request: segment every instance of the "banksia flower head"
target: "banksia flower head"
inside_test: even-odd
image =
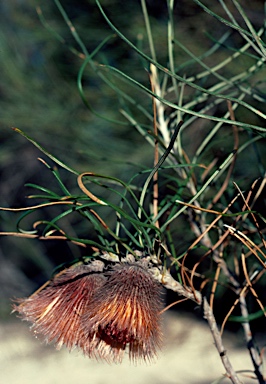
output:
[[[58,350],[64,345],[70,349],[74,348],[80,339],[84,337],[80,324],[81,316],[87,307],[96,291],[102,287],[106,279],[104,275],[96,272],[103,269],[103,262],[95,261],[88,265],[77,265],[63,271],[57,275],[27,299],[19,299],[19,305],[14,305],[14,311],[17,311],[22,319],[33,323],[31,328],[37,336],[41,336],[47,343],[54,342]],[[86,338],[93,339],[95,336],[91,334],[86,334]]]
[[[81,320],[83,333],[88,335],[93,331],[98,336],[95,340],[95,345],[101,357],[110,361],[120,362],[124,354],[126,347],[128,346],[130,359],[134,361],[139,359],[150,360],[156,356],[156,350],[161,347],[162,335],[160,324],[161,296],[160,286],[154,279],[147,267],[143,262],[136,262],[129,264],[120,264],[113,267],[111,271],[106,273],[107,279],[103,289],[97,290],[88,308],[88,311],[83,314]],[[90,354],[90,349],[92,345],[90,338],[86,339],[82,339],[80,345],[84,352]]]
[[[141,360],[151,360],[161,346],[162,336],[160,324],[161,298],[161,292],[160,285],[155,281],[144,259],[137,262],[131,259],[130,263],[119,263],[108,270],[104,263],[96,260],[87,265],[75,265],[57,274],[42,287],[27,299],[20,299],[14,307],[22,319],[31,322],[34,333],[44,339],[47,343],[54,342],[58,350],[64,345],[70,350],[79,346],[87,356],[105,360],[109,362],[121,362],[126,350],[128,350],[130,359],[134,361]]]

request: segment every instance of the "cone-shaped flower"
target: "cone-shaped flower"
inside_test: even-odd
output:
[[[106,279],[102,273],[96,273],[98,269],[102,269],[101,264],[93,263],[86,265],[80,265],[74,266],[61,272],[27,299],[20,299],[18,305],[14,305],[14,311],[17,311],[22,319],[33,323],[32,329],[37,336],[40,336],[48,343],[53,341],[59,350],[64,344],[67,348],[71,349],[80,343],[80,339],[85,337],[80,326],[80,319],[90,302],[92,297],[103,285]],[[87,331],[86,336],[87,341],[95,339],[95,335]],[[91,349],[91,356],[95,355]]]
[[[161,347],[162,335],[160,324],[161,298],[161,290],[160,285],[156,282],[146,266],[140,262],[136,262],[131,264],[121,264],[114,266],[112,270],[105,275],[108,277],[103,289],[97,290],[91,301],[87,311],[82,316],[82,327],[84,334],[89,335],[93,330],[97,336],[94,341],[94,346],[98,351],[101,357],[110,361],[120,362],[124,354],[126,347],[128,346],[130,359],[134,361],[140,359],[149,360],[156,356],[157,349]],[[81,339],[80,346],[84,352],[90,355],[93,343],[88,336],[87,339]]]

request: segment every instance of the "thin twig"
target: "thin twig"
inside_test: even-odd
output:
[[[265,381],[260,370],[260,368],[262,364],[261,358],[256,347],[255,347],[253,338],[250,326],[250,324],[247,319],[247,321],[242,322],[242,325],[244,332],[246,342],[254,368],[254,372],[258,380],[259,384],[265,384]],[[247,308],[246,302],[245,295],[240,295],[239,300],[241,312],[242,317],[244,317],[248,319],[249,314]]]
[[[246,295],[243,294],[239,296],[239,301],[241,313],[242,317],[247,320],[242,322],[242,325],[244,332],[246,342],[254,368],[254,372],[260,384],[265,384],[265,381],[260,370],[261,364],[262,366],[262,361],[259,353],[257,349],[254,344],[254,341],[249,321],[248,322],[249,314],[246,302]],[[243,253],[241,256],[242,260],[243,270],[247,283],[251,291],[255,297],[257,301],[262,308],[264,310],[262,305],[259,300],[256,292],[252,286],[252,284],[248,275],[247,268],[246,269],[245,257]]]
[[[227,376],[231,381],[234,384],[241,384],[242,382],[238,377],[227,355],[225,348],[224,348],[220,332],[218,329],[216,321],[211,308],[209,304],[208,303],[206,298],[203,298],[203,302],[204,316],[207,320],[214,340],[215,345],[220,355],[223,364],[226,371]]]

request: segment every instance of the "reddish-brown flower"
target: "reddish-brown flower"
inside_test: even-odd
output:
[[[105,274],[108,278],[103,288],[98,290],[94,295],[86,311],[82,316],[82,327],[84,334],[90,335],[92,331],[96,334],[93,342],[89,336],[85,339],[81,339],[79,344],[85,353],[91,354],[91,349],[96,348],[99,354],[99,356],[107,360],[120,362],[124,354],[126,347],[128,346],[130,359],[134,361],[138,359],[151,360],[156,354],[156,350],[161,347],[162,335],[160,324],[161,296],[161,290],[159,285],[154,279],[145,265],[139,262],[128,264],[121,264],[114,266],[112,270]]]
[[[156,351],[161,345],[162,335],[160,326],[161,296],[160,286],[151,275],[145,262],[120,263],[105,273],[103,262],[95,261],[87,265],[76,265],[59,273],[30,297],[26,299],[20,299],[18,305],[14,305],[14,311],[18,312],[23,319],[33,323],[32,328],[35,334],[42,337],[46,342],[54,342],[58,350],[64,345],[71,350],[78,345],[86,355],[107,360],[111,362],[121,362],[126,349],[128,349],[131,360],[135,361],[139,359],[150,360],[156,355]]]
[[[80,339],[85,338],[80,325],[80,320],[82,315],[87,309],[92,297],[103,285],[106,279],[102,273],[96,273],[103,268],[102,263],[93,262],[88,265],[77,265],[63,271],[57,275],[31,296],[28,299],[19,299],[19,305],[14,306],[14,311],[17,311],[23,319],[33,323],[32,329],[37,336],[41,336],[48,343],[54,341],[58,350],[64,345],[70,349],[74,348],[80,341]],[[86,340],[94,340],[95,336],[92,332],[86,332]],[[93,351],[92,349],[90,355],[93,356]]]

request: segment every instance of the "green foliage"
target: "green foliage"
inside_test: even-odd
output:
[[[264,31],[264,25],[253,25],[247,11],[235,0],[228,6],[222,1],[207,6],[196,0],[193,4],[198,13],[197,24],[190,23],[190,29],[197,29],[191,39],[186,20],[181,20],[181,9],[169,0],[160,20],[148,9],[145,1],[129,10],[132,19],[117,14],[118,4],[98,1],[88,3],[87,10],[76,15],[72,4],[62,4],[57,0],[52,5],[37,8],[38,16],[45,29],[36,31],[37,42],[45,46],[45,63],[41,72],[31,68],[31,78],[25,78],[26,67],[17,73],[8,54],[5,69],[17,75],[7,93],[23,111],[14,120],[21,129],[15,129],[44,154],[41,174],[47,174],[43,183],[31,179],[28,185],[35,192],[29,197],[35,201],[17,220],[17,236],[47,240],[65,240],[71,247],[79,245],[80,251],[73,251],[74,255],[80,257],[107,252],[113,254],[134,253],[139,250],[155,255],[168,266],[173,266],[178,279],[186,286],[199,289],[204,282],[210,295],[223,295],[223,289],[216,290],[215,273],[221,286],[231,289],[227,265],[233,266],[238,277],[236,291],[243,284],[247,284],[246,266],[252,258],[252,272],[263,269],[265,253],[261,250],[265,220],[262,197],[264,181],[254,181],[259,177],[264,177],[265,111],[265,44],[262,39]],[[19,83],[23,89],[27,81],[27,92],[21,94],[21,98],[28,97],[26,105],[15,93]],[[15,138],[8,139],[9,148],[13,147]],[[106,163],[93,162],[107,156]],[[207,31],[202,32],[201,16]],[[6,110],[3,122],[9,123]],[[242,258],[241,246],[246,249]],[[55,65],[46,59],[50,56]],[[225,262],[220,272],[221,261]]]

